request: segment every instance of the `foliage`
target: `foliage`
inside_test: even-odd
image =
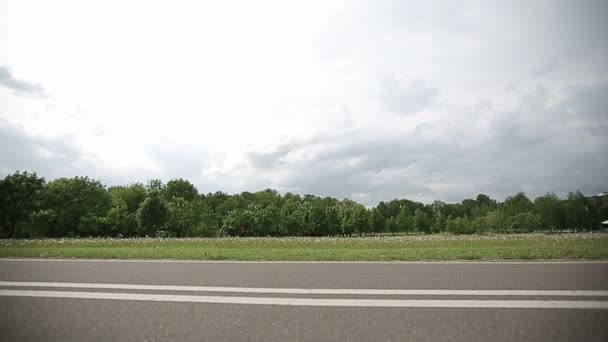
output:
[[[556,227],[563,226],[564,221],[565,217],[564,213],[564,209],[560,200],[555,194],[551,193],[547,193],[546,195],[539,197],[535,200],[535,207],[537,212],[540,216],[541,226],[544,228],[549,228],[552,232]]]
[[[170,215],[169,209],[166,203],[158,192],[155,191],[150,193],[141,205],[136,214],[138,225],[137,233],[141,236],[155,236],[157,230],[164,230],[166,224],[169,219]]]
[[[177,198],[181,198],[189,202],[193,201],[198,198],[198,191],[195,186],[188,181],[181,179],[175,179],[168,182],[162,191],[164,199],[167,201],[170,201]]]
[[[112,197],[112,206],[108,211],[106,215],[100,219],[100,222],[103,227],[104,232],[106,236],[132,236],[136,234],[137,222],[135,218],[135,213],[130,213],[126,202],[120,198],[116,197]]]
[[[202,236],[207,236],[211,231],[215,230],[216,226],[213,214],[206,204],[201,199],[195,198],[189,202],[182,197],[177,197],[168,203],[169,218],[167,225],[167,230],[171,236],[181,237]]]
[[[375,234],[385,230],[386,222],[384,218],[381,214],[377,208],[375,208],[371,210],[370,222],[372,230],[373,235],[377,235]]]
[[[99,223],[99,218],[104,217],[112,204],[111,198],[104,186],[98,181],[89,179],[88,177],[76,177],[72,178],[60,178],[48,183],[43,193],[42,199],[44,208],[51,210],[55,213],[55,219],[54,224],[50,227],[49,236],[53,237],[58,236],[67,236],[71,235],[80,236],[94,236],[101,235]]]
[[[10,237],[14,235],[16,227],[23,221],[27,219],[30,213],[40,207],[40,196],[45,184],[44,178],[39,178],[36,173],[28,173],[27,171],[21,172],[17,171],[13,174],[7,176],[4,180],[0,181],[0,204],[2,208],[0,212],[0,237]]]
[[[415,211],[414,220],[414,225],[420,232],[424,232],[426,234],[430,233],[430,231],[431,225],[428,217],[426,213],[420,209],[419,209]]]
[[[145,187],[140,183],[134,183],[127,186],[120,186],[110,187],[108,190],[112,196],[117,198],[123,201],[126,205],[126,211],[129,213],[135,213],[147,196],[147,192]]]
[[[400,231],[404,231],[408,233],[409,234],[412,230],[413,232],[414,224],[412,216],[411,218],[411,213],[409,209],[406,206],[402,207],[396,219],[398,228]]]
[[[220,192],[200,194],[194,185],[185,179],[173,179],[164,184],[162,180],[150,180],[146,184],[134,183],[124,186],[107,187],[99,181],[85,177],[61,178],[48,182],[34,173],[16,171],[0,181],[0,236],[5,238],[102,236],[111,237],[158,236],[186,237],[203,236],[217,236],[221,226],[224,234],[250,236],[329,236],[376,235],[388,232],[393,235],[410,234],[415,231],[426,234],[434,233],[471,234],[518,233],[541,231],[585,231],[601,229],[600,223],[608,218],[608,196],[584,196],[580,191],[572,192],[564,199],[550,192],[532,201],[522,192],[506,198],[504,202],[497,201],[482,193],[454,204],[436,201],[429,204],[403,199],[379,202],[377,206],[368,208],[351,200],[289,193],[282,195],[272,189],[234,194]]]
[[[397,218],[393,217],[390,217],[387,222],[387,228],[390,233],[394,236],[397,231],[398,233],[399,227],[399,226],[397,222]]]

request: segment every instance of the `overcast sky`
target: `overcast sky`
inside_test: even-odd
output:
[[[49,180],[64,176],[88,175],[110,186],[155,178],[166,180],[182,177],[190,180],[203,192],[225,191],[230,193],[274,188],[280,192],[309,193],[352,199],[367,205],[400,197],[429,203],[434,200],[457,201],[483,192],[499,200],[523,190],[532,198],[550,191],[562,195],[578,189],[589,195],[608,190],[608,1],[486,1],[81,1],[0,1],[0,172],[3,176],[19,169],[37,172]]]

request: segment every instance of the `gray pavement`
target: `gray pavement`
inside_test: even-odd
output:
[[[405,263],[266,263],[196,262],[138,261],[22,260],[0,259],[0,280],[79,282],[188,285],[266,287],[350,288],[452,289],[547,289],[608,290],[608,262],[575,263],[571,262],[558,263],[552,262],[543,263],[533,262],[514,263],[502,262],[478,263],[443,263],[439,262]]]
[[[604,309],[475,308],[471,307],[361,307],[230,304],[180,302],[162,297],[157,302],[136,300],[14,297],[3,294],[0,298],[0,339],[8,341],[158,340],[303,341],[347,340],[362,341],[525,341],[608,341],[608,310]],[[519,290],[608,290],[608,263],[258,263],[155,262],[0,260],[0,281],[11,282],[81,283],[112,284],[318,289]],[[497,299],[505,303],[528,299],[532,305],[549,301],[589,301],[606,304],[608,297],[603,295],[586,297],[484,295],[480,296],[394,295],[388,296],[225,293],[193,290],[179,292],[177,297],[184,295],[194,296],[291,298],[361,299],[372,300],[379,298],[390,301],[440,299],[441,304],[470,299],[472,303]],[[42,290],[129,294],[177,294],[172,290],[157,291],[133,289],[73,289],[3,285],[0,290],[15,289],[34,292]]]

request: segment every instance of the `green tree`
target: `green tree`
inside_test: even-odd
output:
[[[355,232],[356,228],[356,221],[352,218],[355,208],[360,205],[351,200],[345,199],[338,204],[338,208],[341,224],[340,223],[341,231],[341,236],[351,236]]]
[[[446,221],[446,225],[448,230],[454,234],[458,235],[459,234],[471,234],[475,233],[475,229],[472,228],[466,217],[455,217],[449,216]]]
[[[470,199],[464,199],[461,203],[462,216],[472,216],[472,215],[477,207],[477,203],[476,200]]]
[[[570,192],[567,197],[566,203],[567,221],[569,227],[573,228],[578,231],[584,229],[588,229],[591,224],[589,212],[590,202],[579,190],[575,192]]]
[[[53,210],[39,210],[32,213],[28,218],[28,225],[26,234],[29,237],[47,237],[52,236],[52,231],[56,224],[56,216]]]
[[[511,218],[510,228],[517,231],[530,232],[538,230],[541,225],[541,219],[539,215],[531,212],[522,212],[517,214]]]
[[[301,209],[301,204],[299,200],[291,198],[286,200],[280,210],[279,217],[279,235],[289,235],[298,236],[303,234],[304,227],[305,223],[305,211]]]
[[[499,232],[506,229],[507,221],[503,213],[499,210],[494,210],[487,213],[483,218],[483,224],[482,231],[494,231]]]
[[[408,234],[412,231],[413,231],[414,226],[412,216],[411,218],[411,213],[408,208],[404,207],[402,207],[396,219],[397,221],[398,229],[402,231],[404,231]]]
[[[272,205],[278,208],[281,204],[281,197],[276,190],[271,189],[267,189],[262,191],[256,192],[253,197],[256,204],[260,204],[265,206]]]
[[[99,235],[104,233],[100,230],[99,219],[105,216],[112,205],[111,197],[105,187],[101,182],[84,177],[75,177],[73,178],[60,178],[48,183],[43,194],[43,207],[48,210],[52,210],[55,215],[54,225],[51,227],[50,236],[55,237],[73,235]]]
[[[371,210],[371,212],[370,221],[373,235],[375,236],[376,234],[381,232],[385,230],[386,222],[384,218],[380,212],[377,208],[375,208]]]
[[[102,218],[96,216],[90,212],[86,212],[80,219],[78,223],[78,236],[89,236],[100,235],[104,233],[101,229]]]
[[[223,192],[218,191],[214,193],[210,193],[205,197],[205,201],[208,206],[209,206],[211,210],[216,211],[216,207],[217,208],[225,201],[230,197],[229,195]]]
[[[446,211],[447,204],[441,201],[434,201],[431,206],[431,211],[432,209],[434,219],[430,220],[432,221],[433,232],[438,233],[446,229],[446,218],[447,218],[446,214],[447,210]]]
[[[125,186],[116,186],[108,188],[109,193],[114,196],[123,201],[126,205],[126,209],[128,213],[135,213],[138,209],[147,196],[146,188],[140,183],[135,183]]]
[[[230,235],[235,236],[240,234],[240,228],[248,229],[252,227],[253,221],[252,213],[250,210],[242,209],[234,209],[227,214],[223,221],[223,227],[226,232]]]
[[[200,221],[195,228],[194,235],[200,237],[212,237],[217,235],[219,228],[219,217],[205,202],[201,201],[193,201],[194,211],[198,213]]]
[[[559,198],[553,193],[547,193],[546,195],[536,198],[535,202],[535,206],[536,212],[538,212],[540,216],[542,227],[548,227],[553,232],[556,227],[558,227],[563,210],[561,207],[561,202]]]
[[[268,204],[255,204],[250,206],[249,210],[252,214],[252,224],[250,233],[257,236],[278,235],[280,231],[279,226],[279,211],[274,204],[266,202]]]
[[[363,205],[357,204],[353,209],[352,214],[349,219],[350,219],[349,226],[356,231],[361,235],[365,235],[369,230],[369,223],[368,212]]]
[[[324,204],[326,213],[325,217],[326,219],[324,233],[328,235],[335,235],[340,234],[341,229],[340,224],[341,226],[341,220],[339,210],[339,203],[336,199],[330,198],[326,198],[323,200]]]
[[[186,201],[190,202],[198,198],[198,191],[195,186],[188,181],[180,178],[178,179],[174,179],[169,181],[164,188],[163,192],[163,196],[166,201],[170,201],[176,198],[182,198]]]
[[[445,230],[446,228],[446,217],[441,213],[440,213],[435,216],[435,219],[432,226],[433,226],[433,232],[435,233],[439,233]]]
[[[196,213],[193,208],[192,203],[181,197],[173,197],[167,203],[169,214],[169,218],[166,225],[167,231],[171,233],[172,236],[181,237],[193,236],[195,227],[199,221]]]
[[[427,214],[423,211],[419,209],[415,212],[414,219],[414,224],[416,227],[420,232],[424,232],[425,234],[429,234],[430,232],[431,225]]]
[[[140,236],[155,236],[158,231],[164,229],[166,224],[170,217],[169,209],[166,203],[161,196],[159,192],[153,191],[148,196],[141,205],[137,212],[136,217],[138,224],[138,229],[137,231]]]
[[[222,216],[227,216],[228,213],[234,210],[240,209],[243,210],[247,208],[248,204],[246,200],[240,195],[232,195],[234,196],[229,196],[216,208],[216,212]]]
[[[510,196],[505,199],[504,206],[504,211],[508,217],[512,217],[517,214],[526,212],[533,211],[534,207],[532,201],[522,192],[520,192],[514,196]]]
[[[169,214],[169,218],[166,226],[169,233],[173,236],[181,237],[200,236],[207,236],[214,235],[217,225],[217,220],[209,207],[200,198],[196,198],[192,201],[188,201],[182,197],[177,197],[167,203]]]
[[[395,217],[391,217],[387,220],[387,224],[386,224],[389,231],[394,236],[397,231],[398,233],[399,226]]]
[[[33,211],[40,207],[40,197],[45,184],[44,178],[38,177],[36,173],[29,173],[26,171],[22,172],[16,171],[14,174],[6,176],[0,183],[0,230],[0,236],[7,237],[14,237],[15,230],[19,223],[24,222]]]
[[[388,222],[388,219],[393,216],[391,216],[390,209],[388,205],[383,201],[380,201],[376,207],[376,208],[385,220],[385,222]]]
[[[491,199],[488,195],[483,194],[479,193],[481,194],[478,194],[475,200],[477,206],[484,207],[486,207],[490,209],[495,208],[497,204],[495,200]]]
[[[135,214],[129,213],[127,203],[117,196],[112,196],[112,206],[104,217],[100,218],[100,222],[106,235],[115,236],[132,236],[136,234],[137,223],[135,219]]]
[[[163,184],[162,180],[158,179],[149,179],[145,187],[147,193],[158,192],[158,193],[162,193],[165,189],[165,185]]]

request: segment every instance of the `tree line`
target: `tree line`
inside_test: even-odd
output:
[[[150,180],[146,184],[134,183],[128,185],[107,187],[99,181],[86,177],[60,178],[48,182],[34,173],[17,171],[0,180],[0,237],[6,238],[102,236],[107,237],[161,236],[188,237],[198,236],[203,237],[218,236],[219,232],[232,236],[240,235],[257,236],[339,236],[390,234],[424,234],[448,232],[453,234],[510,233],[540,231],[586,231],[600,228],[600,223],[608,218],[608,196],[586,197],[579,191],[569,193],[565,199],[550,193],[532,200],[520,192],[500,202],[484,194],[456,203],[437,201],[427,204],[405,199],[396,199],[368,208],[351,200],[287,193],[283,195],[272,189],[230,195],[223,192],[202,194],[186,179],[172,179],[165,184],[159,180]]]

